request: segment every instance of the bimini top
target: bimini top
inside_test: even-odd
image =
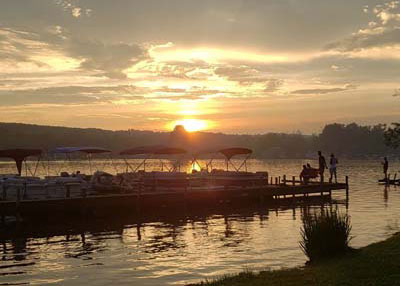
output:
[[[170,147],[159,145],[154,145],[152,146],[142,146],[124,150],[119,153],[121,155],[136,155],[151,154],[166,155],[170,155],[183,154],[188,152],[184,149],[180,148]]]
[[[11,158],[15,160],[17,167],[19,176],[20,174],[21,176],[22,167],[22,163],[25,159],[26,158],[30,156],[40,156],[42,152],[42,150],[38,149],[26,149],[18,148],[16,149],[6,149],[0,150],[0,157],[7,158]]]
[[[64,153],[83,152],[89,154],[104,153],[108,153],[112,151],[110,150],[98,147],[59,147],[54,150],[56,154],[57,153]]]
[[[227,159],[231,159],[231,158],[236,155],[251,154],[253,151],[251,149],[239,147],[234,147],[236,148],[225,148],[218,151],[218,152],[223,154]]]

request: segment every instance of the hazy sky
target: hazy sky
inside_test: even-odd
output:
[[[181,121],[199,128],[230,133],[260,133],[272,131],[290,132],[300,130],[306,133],[319,132],[324,124],[333,122],[370,124],[400,121],[400,99],[393,96],[400,93],[400,1],[337,0],[333,1],[309,0],[139,0],[1,0],[0,5],[0,121],[114,129],[135,129],[166,130]]]

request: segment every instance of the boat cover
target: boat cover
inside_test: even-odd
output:
[[[105,153],[111,152],[110,150],[98,147],[59,147],[55,149],[55,153],[64,153],[83,152],[88,154]]]
[[[247,148],[237,147],[233,147],[235,148],[227,148],[219,150],[219,152],[223,154],[227,159],[231,159],[233,156],[238,155],[247,154],[251,154],[252,152],[252,150]]]
[[[185,149],[173,147],[169,147],[160,145],[156,145],[152,146],[142,146],[124,150],[120,152],[120,155],[134,155],[151,154],[166,155],[183,154],[187,152]]]
[[[17,167],[19,176],[20,174],[21,176],[22,167],[22,163],[25,159],[26,158],[30,156],[40,156],[42,152],[42,150],[38,149],[26,149],[18,148],[16,149],[6,149],[0,150],[0,157],[7,158],[11,158],[15,160]]]

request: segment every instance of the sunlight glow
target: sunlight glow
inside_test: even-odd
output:
[[[169,123],[167,127],[169,128],[167,129],[173,129],[175,126],[180,125],[184,126],[185,130],[189,132],[191,132],[203,130],[208,129],[211,125],[208,121],[204,120],[194,119],[181,119],[183,120],[179,120]]]
[[[222,61],[227,60],[236,60],[240,59],[248,61],[259,62],[286,62],[290,60],[287,55],[273,54],[261,54],[248,51],[230,50],[215,48],[202,47],[198,48],[188,49],[178,49],[171,47],[159,49],[153,48],[150,52],[150,54],[156,61],[161,62],[176,61],[176,59],[180,59],[182,61],[188,61],[199,60],[204,61],[209,63]]]

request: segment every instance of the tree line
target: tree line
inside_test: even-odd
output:
[[[160,132],[133,130],[126,130],[114,131],[90,128],[90,129],[47,126],[15,123],[0,123],[0,148],[40,148],[44,150],[52,150],[57,147],[68,146],[97,146],[117,151],[138,146],[151,145],[169,145],[180,146],[190,150],[213,150],[226,147],[246,147],[252,149],[255,157],[262,158],[302,158],[315,157],[316,151],[321,150],[327,153],[334,153],[338,156],[350,158],[364,158],[386,156],[400,156],[400,150],[392,148],[387,145],[389,129],[382,124],[371,126],[362,126],[355,123],[349,124],[341,124],[335,123],[326,125],[320,134],[306,135],[299,133],[288,134],[284,133],[272,133],[248,135],[241,135],[205,132],[187,132],[181,127],[177,127],[173,132]]]

